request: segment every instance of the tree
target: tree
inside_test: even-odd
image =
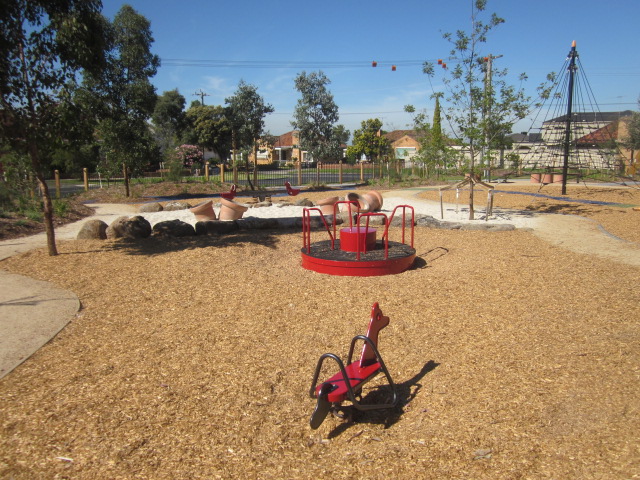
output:
[[[247,147],[253,150],[254,166],[254,175],[257,168],[257,152],[260,139],[264,132],[264,117],[275,110],[270,104],[265,104],[263,99],[257,92],[257,87],[246,83],[242,80],[239,81],[238,88],[233,96],[225,99],[225,103],[229,105],[228,110],[228,114],[232,128],[233,134],[233,145],[234,155],[237,148]],[[249,177],[249,173],[247,168],[247,179],[250,186],[254,188]]]
[[[75,77],[80,69],[97,74],[104,65],[105,33],[105,23],[100,13],[101,3],[97,0],[4,0],[0,12],[0,90],[1,98],[0,139],[8,144],[20,156],[28,156],[31,172],[35,177],[43,195],[43,212],[49,255],[57,255],[53,222],[52,202],[45,178],[53,152],[63,144],[70,125],[60,106],[70,98],[64,89]]]
[[[446,33],[442,36],[453,45],[447,64],[455,65],[449,76],[445,76],[443,81],[449,92],[448,101],[450,105],[445,114],[447,119],[454,130],[454,135],[467,145],[470,153],[470,174],[475,174],[476,158],[479,154],[480,165],[485,161],[485,151],[497,142],[501,137],[510,132],[514,123],[524,118],[535,105],[531,103],[523,88],[508,85],[505,78],[508,73],[506,69],[498,70],[494,68],[493,61],[501,56],[482,55],[481,48],[487,41],[487,35],[496,27],[506,21],[493,13],[487,22],[479,19],[487,4],[487,0],[473,0],[471,11],[472,26],[469,32],[459,30],[454,34]],[[435,75],[435,69],[432,63],[426,61],[422,71],[431,77]],[[469,195],[470,219],[474,219],[473,194],[473,182],[471,182]],[[541,99],[549,94],[549,90],[543,83],[539,88]],[[520,82],[526,81],[526,74],[520,76]]]
[[[621,142],[622,146],[630,151],[630,165],[633,165],[635,161],[634,158],[636,152],[640,151],[640,112],[633,112],[633,113],[627,124],[627,135]],[[640,99],[639,101],[639,108],[640,106]]]
[[[110,27],[110,42],[106,68],[101,75],[92,75],[90,71],[85,74],[83,86],[89,96],[88,101],[92,103],[99,119],[98,134],[102,143],[102,151],[105,156],[107,167],[114,169],[122,166],[125,181],[126,195],[129,196],[129,171],[139,170],[157,156],[147,122],[153,113],[157,98],[154,87],[149,80],[156,74],[160,59],[150,51],[153,39],[150,29],[150,22],[125,3],[117,13]]]
[[[154,126],[154,136],[162,154],[170,150],[175,147],[181,137],[186,126],[186,120],[184,111],[186,103],[185,97],[181,95],[177,89],[166,91],[158,98],[151,118]]]
[[[415,114],[415,108],[411,105],[405,105],[405,111],[413,115],[413,125],[418,137],[418,141],[420,145],[418,153],[413,157],[413,161],[423,165],[425,169],[426,175],[428,178],[431,172],[439,167],[446,168],[450,168],[456,157],[456,153],[447,147],[447,141],[442,131],[441,118],[440,98],[443,96],[442,92],[437,92],[431,95],[431,99],[435,99],[435,105],[432,123],[429,122],[424,112]]]
[[[292,127],[299,131],[299,139],[301,148],[308,151],[312,158],[317,161],[342,158],[339,139],[334,135],[334,125],[339,120],[338,108],[333,99],[333,95],[327,90],[326,85],[330,84],[330,80],[321,71],[308,74],[304,71],[295,77],[295,87],[302,94],[294,110],[294,119],[291,123]]]
[[[335,126],[333,130],[333,134],[339,143],[341,145],[345,145],[348,143],[351,136],[351,131],[347,130],[345,126],[341,124]]]
[[[361,122],[361,128],[354,131],[353,140],[353,144],[347,148],[347,157],[359,160],[363,154],[370,160],[377,160],[383,155],[388,154],[390,147],[390,143],[388,139],[381,135],[382,121],[377,119],[368,119]]]
[[[223,159],[227,158],[231,145],[231,125],[225,108],[221,106],[203,105],[197,101],[192,103],[191,107],[186,111],[186,118],[188,126],[183,137],[184,143],[195,143],[203,149],[208,149],[214,151],[219,158]]]

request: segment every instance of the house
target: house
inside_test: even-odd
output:
[[[312,166],[314,161],[311,155],[307,151],[300,148],[299,141],[298,131],[290,131],[277,137],[273,147],[269,148],[265,143],[258,148],[257,161],[257,165],[267,165],[274,164],[283,165],[290,163],[301,162],[302,166]],[[346,145],[342,145],[343,149],[343,157],[345,154]]]
[[[304,164],[307,164],[311,162],[311,158],[307,151],[304,151],[299,148],[299,137],[297,131],[290,131],[279,136],[272,149],[271,156],[271,163],[285,164],[300,161]]]
[[[395,130],[382,135],[389,140],[394,153],[394,158],[407,160],[410,159],[417,154],[420,148],[420,145],[417,132],[414,130]]]

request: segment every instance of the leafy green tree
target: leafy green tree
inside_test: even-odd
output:
[[[370,160],[379,160],[384,155],[388,154],[390,149],[390,143],[388,139],[382,135],[382,120],[377,119],[368,119],[361,122],[361,128],[354,131],[353,140],[353,144],[347,148],[347,157],[359,160],[363,154]]]
[[[184,110],[186,103],[185,97],[180,94],[177,88],[173,90],[166,91],[158,98],[152,116],[152,121],[154,129],[154,137],[159,147],[162,154],[176,146],[184,131],[186,126],[186,115]]]
[[[308,151],[314,161],[322,161],[326,159],[338,159],[342,157],[339,139],[335,137],[334,126],[339,118],[337,106],[334,101],[333,96],[326,87],[331,82],[321,71],[308,74],[304,71],[295,77],[295,87],[300,92],[301,96],[296,105],[293,115],[294,119],[291,123],[292,127],[299,131],[299,141],[302,149]]]
[[[186,111],[186,118],[188,126],[183,137],[184,143],[190,143],[198,145],[204,150],[206,149],[211,150],[221,159],[226,159],[231,147],[231,124],[228,118],[226,109],[221,106],[203,105],[197,101],[192,103],[191,107]]]
[[[149,21],[130,6],[125,4],[119,10],[110,26],[110,41],[106,68],[100,76],[86,72],[83,83],[83,93],[88,94],[87,103],[92,104],[99,121],[97,130],[102,146],[105,162],[103,167],[113,173],[121,166],[124,174],[126,194],[129,197],[128,171],[138,172],[157,157],[157,150],[146,121],[153,115],[157,97],[154,87],[149,80],[156,74],[160,61],[158,57],[150,52],[153,41]]]
[[[273,107],[269,104],[265,103],[263,98],[257,92],[257,88],[253,85],[247,84],[241,79],[237,89],[233,96],[225,99],[225,103],[228,104],[228,115],[232,127],[233,135],[233,148],[234,152],[238,147],[251,149],[253,153],[254,163],[254,175],[257,168],[257,157],[258,145],[264,132],[264,119],[266,115],[274,111]],[[250,186],[254,188],[250,179],[248,169],[247,170],[247,179]]]
[[[536,106],[525,93],[523,88],[510,85],[506,83],[507,69],[498,70],[494,68],[493,61],[500,56],[482,55],[481,49],[491,31],[506,21],[493,13],[488,20],[481,20],[481,14],[485,11],[487,0],[473,0],[471,10],[472,27],[470,31],[458,30],[455,34],[446,33],[442,36],[451,43],[452,47],[447,64],[456,65],[443,80],[448,90],[448,101],[450,105],[445,114],[447,119],[454,130],[453,134],[468,147],[470,154],[470,171],[474,172],[477,160],[484,161],[484,153],[502,137],[510,132],[514,123],[526,117],[530,110]],[[431,77],[435,75],[435,66],[431,63],[426,61],[422,71]],[[474,208],[473,204],[474,190],[471,182],[469,199],[470,219],[474,219]],[[543,83],[539,88],[541,99],[549,95],[549,88]],[[520,76],[520,82],[526,81],[526,74]],[[552,74],[548,79],[553,80]]]
[[[334,126],[333,133],[340,145],[345,145],[348,143],[351,136],[351,131],[347,130],[345,126],[341,124]]]
[[[100,13],[101,3],[97,0],[3,0],[0,10],[0,141],[9,145],[19,158],[29,157],[31,172],[35,177],[43,196],[43,212],[49,255],[57,255],[53,222],[53,207],[46,179],[53,152],[65,142],[71,126],[61,107],[69,98],[64,91],[66,85],[73,81],[80,69],[97,74],[104,65],[105,35],[105,23]]]
[[[621,143],[624,148],[630,150],[630,164],[634,164],[635,153],[640,151],[640,112],[634,112],[627,124],[627,136],[623,138]],[[639,108],[640,106],[640,100],[639,102]]]
[[[425,113],[418,113],[413,116],[414,128],[417,134],[418,140],[420,145],[418,153],[413,157],[413,161],[424,166],[427,178],[434,171],[438,172],[437,168],[450,168],[454,163],[457,158],[456,153],[448,147],[448,141],[442,132],[441,117],[440,99],[444,95],[440,92],[436,92],[430,97],[436,101],[432,123],[429,123]],[[411,105],[406,105],[405,111],[412,114],[415,114],[415,108]]]

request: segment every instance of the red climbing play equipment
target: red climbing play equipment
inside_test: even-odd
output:
[[[301,251],[303,268],[321,273],[343,276],[377,276],[401,273],[412,266],[416,255],[414,244],[414,230],[415,216],[413,207],[406,205],[395,206],[389,218],[385,213],[377,212],[360,213],[360,206],[356,200],[336,202],[333,206],[333,216],[330,225],[320,208],[315,207],[303,209],[303,247]],[[344,210],[349,219],[349,226],[340,229],[339,237],[335,219],[342,205]],[[390,228],[395,217],[401,220],[401,233],[399,242],[390,240]],[[311,243],[312,225],[323,228],[330,239]],[[373,217],[382,217],[382,226],[383,230],[381,240],[377,240],[378,229],[370,227],[370,222]],[[407,244],[407,228],[409,224],[410,240]],[[312,217],[311,212],[316,212],[320,215]]]
[[[316,367],[310,390],[310,396],[318,400],[310,419],[310,427],[317,430],[331,410],[335,412],[341,408],[341,403],[348,399],[357,410],[366,410],[392,408],[396,405],[398,398],[396,387],[378,350],[378,341],[379,331],[389,324],[389,317],[383,315],[377,301],[372,308],[367,334],[353,337],[348,356],[346,366],[338,356],[332,353],[326,353],[321,356]],[[392,392],[391,401],[387,403],[363,404],[358,399],[364,385],[376,376],[379,372],[383,372],[386,377]],[[340,371],[318,385],[318,380],[325,359],[333,359],[337,364]],[[360,341],[364,342],[360,357],[357,361],[352,361],[356,343]]]

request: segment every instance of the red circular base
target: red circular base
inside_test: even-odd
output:
[[[360,255],[360,260],[355,259],[357,254],[341,251],[337,241],[334,249],[330,249],[330,241],[313,243],[309,252],[304,247],[301,251],[303,268],[321,273],[339,276],[378,276],[402,273],[413,265],[416,255],[414,249],[407,245],[389,241],[389,257],[384,260],[384,248],[378,243],[376,250]]]

